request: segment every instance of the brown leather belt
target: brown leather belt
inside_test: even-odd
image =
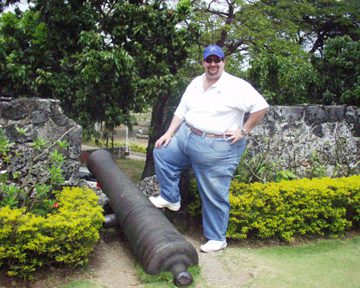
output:
[[[216,134],[208,133],[196,128],[191,125],[187,123],[184,124],[194,133],[194,134],[205,137],[212,138],[225,138],[224,134]]]

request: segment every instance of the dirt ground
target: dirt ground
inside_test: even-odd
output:
[[[321,249],[314,255],[303,253],[303,259],[297,259],[290,261],[273,261],[266,257],[262,257],[254,253],[254,248],[278,246],[279,242],[252,240],[239,243],[230,242],[225,250],[215,253],[199,253],[199,247],[202,240],[199,232],[185,233],[185,238],[198,250],[200,275],[195,277],[194,288],[236,288],[240,287],[247,288],[276,288],[303,287],[309,288],[320,287],[336,288],[341,287],[347,288],[358,287],[355,283],[360,283],[353,279],[360,279],[356,270],[351,270],[353,274],[342,273],[341,266],[333,265],[332,261],[349,261],[357,268],[359,262],[357,256],[360,251],[353,248],[351,252],[347,251],[343,257],[338,254],[329,254],[329,249]],[[88,266],[82,269],[57,269],[53,268],[36,274],[36,280],[27,286],[22,283],[9,278],[0,273],[0,288],[59,288],[76,280],[86,280],[99,285],[95,288],[143,288],[147,287],[139,280],[137,268],[138,264],[122,234],[116,230],[111,229],[104,232],[101,239],[90,256]],[[316,261],[319,257],[331,262],[327,267],[332,269],[321,270],[319,266],[323,261]],[[309,276],[300,278],[296,281],[291,280],[295,274],[309,274]],[[336,279],[330,278],[337,283],[328,282],[329,273],[336,275]],[[346,253],[355,253],[354,257],[349,259]],[[309,284],[303,285],[308,279],[313,281]],[[291,267],[299,261],[302,265]],[[336,251],[340,246],[331,246]],[[360,235],[357,233],[348,237],[354,237]],[[307,244],[308,240],[299,243]],[[314,274],[317,269],[321,271]],[[280,283],[276,277],[281,278]],[[158,287],[170,287],[162,285]],[[156,284],[150,287],[157,287]],[[301,283],[298,281],[306,281]]]
[[[27,286],[19,281],[7,277],[2,273],[0,279],[0,288],[58,288],[73,281],[85,279],[98,284],[104,288],[124,288],[145,287],[139,279],[136,269],[137,262],[122,234],[116,230],[112,229],[103,234],[102,238],[96,246],[94,251],[91,255],[89,264],[86,268],[75,270],[54,268],[36,274],[36,280]],[[186,239],[195,247],[198,252],[199,257],[200,277],[199,281],[194,283],[196,288],[234,288],[245,283],[253,278],[255,274],[254,267],[250,265],[245,269],[239,270],[239,264],[242,260],[231,259],[231,264],[223,260],[227,252],[232,250],[231,246],[226,250],[216,253],[203,253],[199,252],[199,247],[201,243],[201,237],[198,235],[186,235]],[[238,265],[234,265],[236,261]]]

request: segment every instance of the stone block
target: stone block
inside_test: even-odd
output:
[[[1,115],[1,117],[5,119],[18,121],[26,118],[28,114],[27,115],[26,107],[20,103],[19,102],[18,100],[14,100],[14,101],[10,103],[4,103]]]
[[[16,99],[6,98],[0,98],[0,125],[4,130],[6,136],[12,143],[16,143],[18,151],[22,151],[22,156],[13,160],[17,163],[12,163],[12,167],[25,167],[25,162],[29,162],[31,158],[23,156],[31,152],[32,143],[39,137],[46,141],[52,148],[56,148],[55,142],[59,140],[65,140],[69,143],[69,147],[64,151],[62,151],[65,157],[65,161],[63,166],[67,177],[73,179],[77,172],[75,168],[80,165],[79,159],[81,150],[82,134],[82,128],[74,121],[61,112],[60,101],[51,99],[23,98]],[[41,176],[43,163],[47,161],[48,153],[43,153],[42,157],[38,157],[37,162],[34,166],[39,171],[35,177]],[[19,134],[17,127],[23,129],[26,133]]]
[[[31,120],[33,124],[41,124],[46,122],[49,116],[49,112],[48,112],[41,110],[36,110],[38,111],[33,111],[31,114]]]
[[[306,106],[305,109],[305,122],[308,124],[319,124],[327,121],[327,116],[322,106],[318,105],[312,105],[310,106]]]
[[[326,122],[342,122],[345,118],[346,107],[344,106],[324,106],[323,109],[326,116]]]

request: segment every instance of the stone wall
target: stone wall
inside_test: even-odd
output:
[[[269,161],[285,170],[289,170],[296,171],[298,175],[306,177],[311,169],[316,165],[325,167],[328,176],[344,176],[349,173],[360,173],[360,108],[349,106],[332,106],[308,105],[306,106],[273,106],[262,121],[254,130],[249,140],[248,148],[252,149],[252,153],[260,153],[264,154],[267,161]]]
[[[79,178],[78,173],[80,164],[79,159],[81,150],[82,132],[82,127],[62,113],[59,100],[47,99],[38,99],[34,98],[26,99],[0,98],[0,124],[10,142],[17,146],[16,150],[21,152],[19,157],[13,154],[11,168],[12,172],[17,171],[25,173],[26,165],[34,156],[34,152],[32,148],[33,143],[39,138],[43,139],[47,144],[47,149],[44,148],[37,157],[32,168],[32,176],[38,179],[45,175],[46,171],[41,170],[42,164],[48,160],[48,152],[55,148],[58,140],[62,141],[66,140],[69,144],[67,148],[61,151],[65,157],[65,161],[63,168],[66,179],[73,183],[77,182]],[[23,133],[18,133],[20,128]]]
[[[250,155],[256,156],[261,155],[262,160],[273,164],[279,169],[295,171],[300,176],[306,177],[314,165],[320,165],[314,162],[315,156],[321,165],[326,167],[326,171],[329,176],[341,176],[350,173],[360,173],[360,108],[348,106],[330,106],[308,105],[306,106],[273,106],[259,125],[253,131],[250,137],[248,146]],[[82,128],[62,113],[59,101],[50,99],[22,99],[0,98],[0,123],[8,138],[23,150],[28,147],[39,137],[47,141],[50,146],[58,140],[67,140],[70,146],[63,152],[66,157],[64,168],[67,179],[74,182],[78,181],[78,169],[81,150]],[[17,168],[21,168],[28,159],[26,155],[17,159]],[[25,131],[24,135],[19,135],[17,128],[21,128]],[[37,165],[41,167],[41,160]]]
[[[266,171],[261,172],[257,171],[260,176],[265,177],[257,181],[272,179],[270,174],[283,170],[295,171],[297,176],[308,177],[320,172],[325,172],[327,176],[345,176],[349,174],[360,173],[360,108],[341,106],[272,106],[262,121],[252,132],[248,139],[249,156],[242,159],[257,162],[248,165],[255,169],[262,165]],[[138,188],[147,196],[159,194],[159,186],[155,175],[144,179],[138,184]],[[191,170],[183,173],[180,184],[180,189],[182,197],[182,206],[186,206],[194,200],[189,197],[189,180],[192,176]],[[322,167],[324,171],[315,170]],[[272,172],[268,167],[275,169]]]

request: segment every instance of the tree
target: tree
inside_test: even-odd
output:
[[[309,5],[303,1],[289,1],[285,0],[273,1],[241,1],[237,0],[227,1],[203,1],[193,0],[194,10],[191,20],[198,22],[203,31],[198,41],[203,47],[210,43],[215,43],[222,47],[224,47],[228,56],[233,54],[246,53],[253,47],[260,49],[282,49],[285,51],[290,44],[296,44],[298,28],[297,21],[301,19],[301,12],[309,8]]]
[[[51,58],[48,47],[48,30],[46,25],[40,21],[40,14],[28,11],[26,13],[18,15],[11,13],[1,13],[0,22],[0,92],[4,95],[9,95],[17,97],[22,97],[37,94],[38,90],[36,82],[37,77],[45,70],[42,69],[51,63]]]
[[[318,69],[310,60],[314,53],[320,63],[326,39],[335,37],[339,35],[348,35],[354,42],[359,38],[360,2],[355,0],[345,1],[328,0],[300,1],[277,0],[243,1],[191,1],[195,6],[192,21],[198,22],[203,30],[198,42],[202,45],[212,42],[223,47],[227,56],[227,70],[233,74],[247,78],[273,104],[319,103],[319,99],[329,98],[325,103],[345,103],[337,101],[334,93],[327,93],[326,97],[320,97],[315,93],[320,93],[323,74],[317,73]],[[249,69],[246,74],[239,63],[244,63]],[[354,92],[349,92],[345,98],[354,97]],[[349,77],[350,81],[356,82],[353,77]],[[344,72],[344,68],[337,71]],[[196,48],[194,53],[198,53]],[[329,100],[333,96],[333,101]]]
[[[111,40],[111,44],[121,47],[132,56],[137,72],[137,77],[135,94],[143,105],[149,103],[152,107],[152,113],[146,162],[143,177],[153,175],[154,170],[152,153],[155,141],[163,132],[166,120],[165,115],[171,98],[178,93],[177,87],[180,80],[177,73],[184,64],[188,55],[187,51],[197,34],[192,26],[186,28],[182,23],[190,11],[190,4],[182,0],[175,9],[169,8],[165,1],[143,1],[143,3],[127,3],[126,1],[117,3],[111,7],[111,12],[99,11],[100,14],[107,15],[101,23],[104,32]],[[134,111],[140,111],[141,105]]]
[[[324,43],[323,57],[314,57],[313,61],[319,75],[321,75],[318,87],[316,93],[318,95],[317,99],[312,99],[316,102],[324,104],[342,104],[360,106],[360,41],[354,41],[348,36],[329,39]]]
[[[164,1],[113,1],[109,0],[75,1],[54,1],[32,0],[32,9],[23,15],[9,16],[13,21],[22,23],[26,14],[36,19],[34,26],[43,27],[40,49],[32,51],[34,35],[24,33],[20,26],[13,25],[13,31],[7,34],[8,38],[1,42],[5,48],[1,50],[7,71],[1,74],[0,80],[8,91],[15,91],[18,96],[36,95],[40,97],[51,97],[60,99],[65,112],[88,129],[96,121],[105,121],[107,127],[111,129],[121,123],[130,125],[130,111],[138,112],[149,106],[153,106],[153,113],[147,163],[144,175],[149,175],[153,172],[152,155],[153,144],[164,127],[164,115],[171,95],[176,94],[179,81],[177,72],[186,62],[188,48],[197,35],[196,31],[181,24],[190,12],[190,2],[182,0],[175,9],[169,8]],[[13,85],[9,85],[7,75],[17,75],[21,80],[13,78]],[[16,47],[7,44],[13,35],[21,35],[14,40]],[[28,63],[28,59],[42,59],[36,64]],[[8,57],[17,53],[24,57]],[[17,67],[16,71],[9,71],[10,67]],[[27,32],[37,30],[28,28]]]
[[[0,19],[0,57],[1,61],[0,86],[3,94],[15,97],[28,97],[55,98],[61,100],[63,108],[67,115],[75,119],[85,128],[91,128],[96,121],[105,121],[107,126],[111,128],[122,123],[129,123],[129,111],[139,106],[133,92],[134,66],[131,57],[120,47],[108,44],[106,38],[97,31],[96,11],[85,1],[40,1],[33,1],[32,9],[20,14],[4,13]]]
[[[309,99],[312,94],[311,88],[315,85],[317,78],[317,73],[312,64],[308,61],[308,57],[304,51],[300,51],[291,55],[271,54],[264,52],[259,54],[250,60],[250,67],[247,72],[248,78],[263,95],[267,99],[270,104],[283,105],[291,105],[309,103]]]
[[[247,0],[181,0],[176,6],[172,1],[158,0],[119,1],[113,0],[77,0],[59,1],[31,0],[32,9],[24,13],[17,11],[15,15],[3,13],[0,19],[0,90],[3,94],[14,92],[19,95],[59,98],[66,113],[85,127],[91,127],[95,121],[105,121],[107,126],[111,128],[121,123],[130,125],[130,111],[138,112],[151,105],[153,112],[146,165],[143,176],[147,176],[153,173],[152,151],[154,142],[164,131],[187,83],[202,70],[200,65],[203,48],[210,43],[216,43],[224,48],[227,58],[227,71],[236,75],[246,77],[265,95],[272,104],[291,104],[316,101],[313,91],[321,93],[324,103],[358,103],[356,86],[350,85],[358,80],[350,75],[356,75],[357,65],[351,66],[347,59],[358,62],[356,54],[340,53],[351,43],[335,44],[325,40],[340,35],[348,35],[353,42],[359,41],[359,1],[315,0],[308,1],[268,0],[251,1]],[[331,75],[324,70],[346,64],[349,69],[336,69],[344,74]],[[334,63],[330,54],[332,48],[340,55]],[[331,77],[337,77],[340,84],[329,85]],[[11,1],[1,1],[2,7]],[[309,58],[314,55],[314,61],[309,63]],[[355,43],[351,48],[358,49]]]
[[[122,123],[130,125],[130,111],[138,110],[141,106],[141,99],[137,98],[134,92],[134,80],[136,71],[133,59],[122,47],[115,46],[111,47],[106,47],[106,41],[103,36],[93,31],[87,32],[82,31],[80,35],[79,43],[82,49],[79,53],[74,54],[69,58],[69,62],[73,64],[75,76],[73,80],[75,102],[66,104],[75,106],[78,112],[77,119],[82,123],[92,123],[104,121],[107,129],[113,131],[115,127]]]
[[[312,5],[312,9],[305,10],[301,12],[302,16],[299,22],[299,44],[300,44],[308,49],[310,53],[318,53],[322,54],[326,40],[340,36],[349,36],[352,40],[356,41],[360,39],[360,2],[356,0],[313,0],[308,2]]]

